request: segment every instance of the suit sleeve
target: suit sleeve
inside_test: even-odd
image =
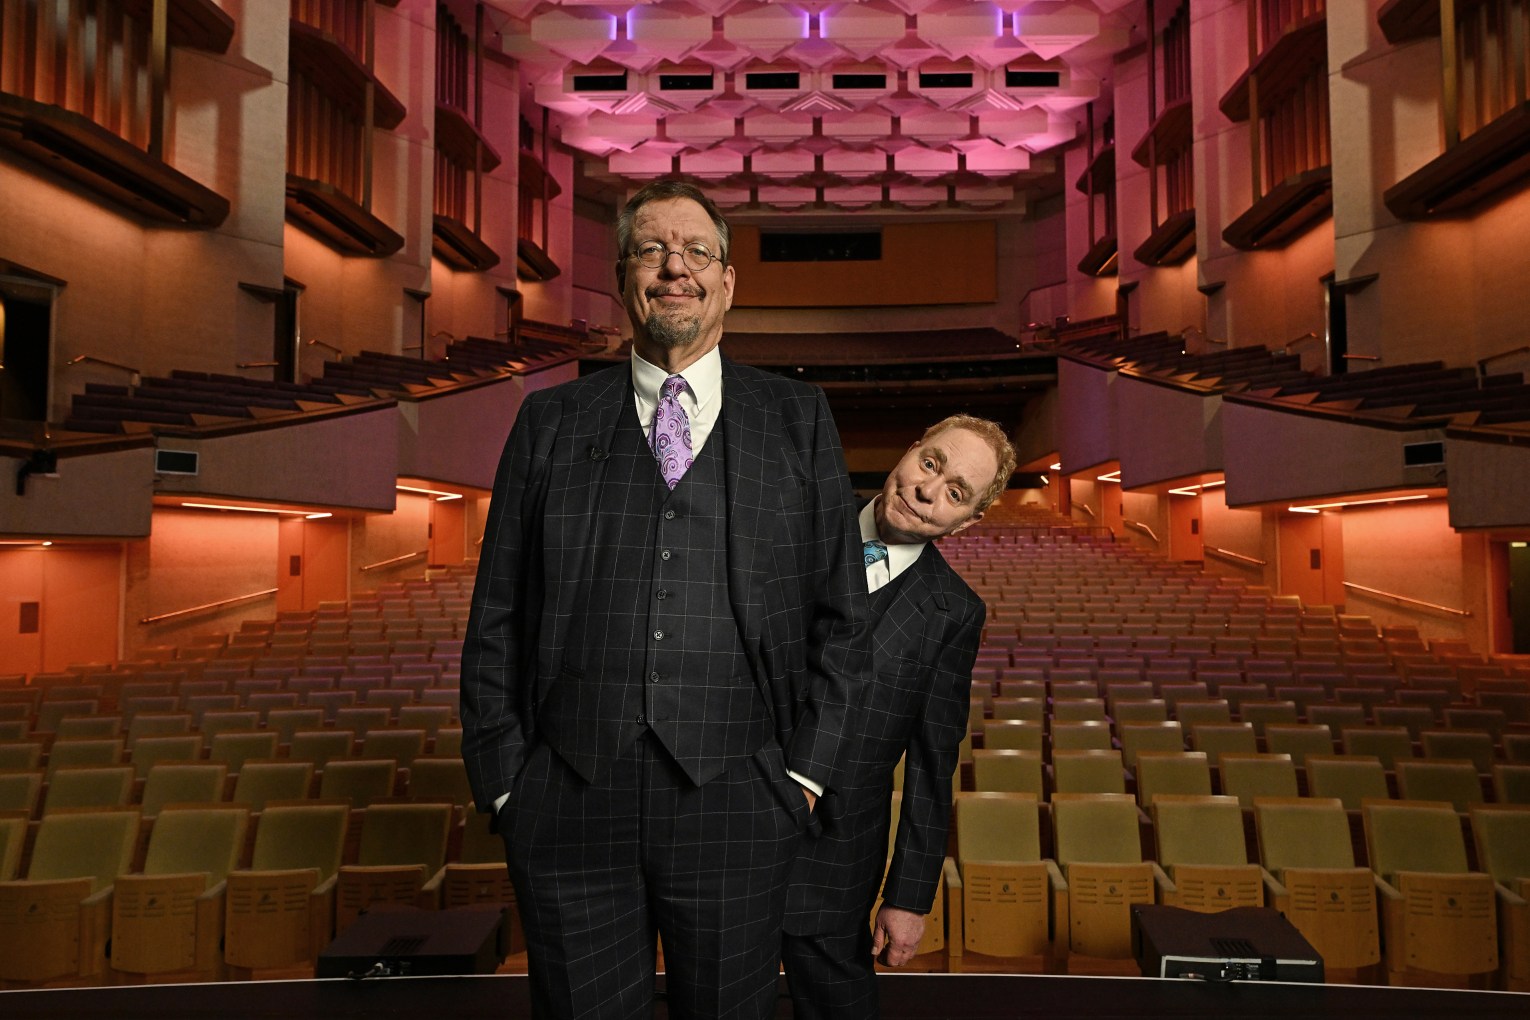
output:
[[[533,530],[538,520],[536,508],[539,476],[533,446],[538,433],[535,398],[524,404],[513,426],[500,461],[490,503],[461,661],[461,717],[463,729],[463,756],[477,810],[491,812],[495,800],[509,791],[526,758],[529,725],[525,715],[535,650],[531,635],[538,613],[529,596],[537,590],[530,575],[535,569]]]
[[[986,611],[982,601],[969,601],[961,620],[945,634],[936,661],[929,665],[930,679],[924,710],[916,720],[907,746],[902,804],[892,859],[883,891],[885,905],[925,914],[931,909],[946,852],[952,800],[952,777],[958,765],[961,744],[968,724],[972,669],[975,662]]]
[[[851,745],[849,729],[854,723],[852,706],[858,704],[871,669],[869,614],[865,594],[865,576],[854,498],[845,467],[839,436],[822,390],[815,390],[815,420],[811,445],[808,483],[813,489],[813,548],[804,550],[805,596],[808,600],[804,673],[796,702],[791,736],[785,749],[788,768],[832,790],[839,784]]]

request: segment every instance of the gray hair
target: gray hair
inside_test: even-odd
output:
[[[716,205],[699,187],[686,181],[675,179],[661,179],[650,182],[632,195],[618,217],[617,230],[618,260],[624,259],[631,253],[635,220],[638,209],[649,202],[679,199],[689,199],[700,205],[710,218],[716,230],[718,239],[718,256],[723,265],[728,265],[731,234],[728,223]]]

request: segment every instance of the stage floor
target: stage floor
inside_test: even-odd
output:
[[[885,1020],[987,1020],[1004,1017],[1036,1017],[1051,1020],[1108,1020],[1112,1018],[1313,1018],[1317,1020],[1404,1020],[1424,1017],[1525,1019],[1530,1016],[1530,994],[1336,985],[1257,983],[1212,984],[1185,980],[1020,975],[884,974],[879,977]],[[0,1017],[69,1020],[256,1020],[375,1020],[407,1017],[500,1020],[529,1017],[527,978],[523,976],[489,976],[303,980],[0,992]],[[792,1011],[783,987],[777,1017],[789,1019]],[[661,1000],[654,1016],[660,1020],[668,1017]]]

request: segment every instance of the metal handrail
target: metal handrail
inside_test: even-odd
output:
[[[1155,544],[1161,544],[1161,541],[1151,528],[1146,524],[1135,520],[1123,519],[1124,524],[1147,535],[1153,540]]]
[[[1373,355],[1353,354],[1346,353],[1340,356],[1345,360],[1380,362],[1381,358],[1380,356]]]
[[[1346,581],[1342,585],[1348,589],[1392,599],[1408,604],[1462,617],[1469,617],[1473,615],[1471,611],[1450,607],[1413,598],[1395,593],[1372,588]]]
[[[264,368],[267,367],[279,367],[280,362],[276,361],[256,361],[252,362],[244,362],[236,363],[235,367],[239,369]]]
[[[1292,347],[1310,340],[1317,340],[1322,338],[1314,332],[1308,331],[1288,341],[1283,348],[1283,353],[1289,354]]]
[[[1084,510],[1093,519],[1097,519],[1097,515],[1093,509],[1086,504],[1083,503],[1075,504],[1076,508]]]
[[[140,369],[91,355],[79,355],[65,362],[69,366],[74,366],[87,362],[101,365],[130,373],[134,378],[135,382],[141,375]]]
[[[329,350],[340,356],[344,356],[344,351],[333,345],[318,339],[310,339],[305,341],[306,346],[320,346]]]
[[[1510,350],[1502,351],[1478,360],[1477,367],[1479,378],[1486,375],[1486,366],[1491,362],[1505,358],[1523,354],[1530,353],[1530,345],[1525,345]]]
[[[416,552],[409,553],[360,567],[359,572],[365,572],[427,556],[429,550],[421,550]]]
[[[241,602],[276,594],[278,588],[272,588],[191,607],[166,613],[140,618],[139,624],[144,625],[221,607]]]
[[[1260,559],[1217,547],[1203,546],[1204,551],[1229,560],[1263,567],[1268,565],[1266,560]]]

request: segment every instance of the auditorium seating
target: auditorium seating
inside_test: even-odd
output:
[[[1246,846],[1260,848],[1270,903],[1292,911],[1310,895],[1334,896],[1345,910],[1301,921],[1337,980],[1352,980],[1377,960],[1378,904],[1362,894],[1353,876],[1372,881],[1359,804],[1415,796],[1442,780],[1462,832],[1466,809],[1512,802],[1530,756],[1530,728],[1515,715],[1530,680],[1516,663],[1492,663],[1455,643],[1425,641],[1412,628],[1380,628],[1366,617],[1313,607],[1154,557],[1044,511],[997,506],[983,524],[943,543],[943,551],[990,607],[972,693],[972,751],[955,782],[960,790],[1026,795],[1036,848],[1026,858],[1043,869],[1048,909],[1043,950],[980,919],[967,931],[978,901],[963,862],[960,806],[940,905],[945,925],[918,965],[956,969],[1125,968],[1114,914],[1071,909],[1079,891],[1051,861],[1149,872],[1167,902],[1187,885],[1167,871],[1192,866],[1155,805],[1220,796],[1223,827],[1235,801]],[[453,569],[308,611],[249,621],[233,634],[203,634],[128,662],[86,664],[0,686],[0,707],[15,726],[0,739],[0,811],[14,807],[33,831],[51,794],[48,771],[87,769],[115,770],[129,805],[147,819],[184,797],[164,787],[171,776],[200,777],[196,799],[245,806],[251,811],[235,887],[248,899],[252,871],[288,871],[285,864],[254,865],[254,849],[271,806],[279,829],[287,808],[338,796],[348,815],[333,868],[270,878],[303,905],[274,930],[255,935],[230,903],[230,974],[302,974],[334,930],[334,884],[320,878],[360,864],[368,811],[408,800],[446,804],[450,821],[441,864],[401,898],[432,907],[481,902],[513,903],[500,840],[471,809],[460,754],[456,675],[472,577],[469,569]],[[1129,808],[1135,860],[1118,845],[1083,849],[1066,805],[1073,794],[1114,794]],[[1310,838],[1336,820],[1332,853],[1281,857],[1276,809],[1297,797],[1303,810],[1333,804]],[[32,857],[23,834],[16,865],[24,875]],[[80,980],[137,980],[115,970]],[[1440,776],[1438,750],[1457,752]],[[1514,973],[1506,954],[1499,981]]]

